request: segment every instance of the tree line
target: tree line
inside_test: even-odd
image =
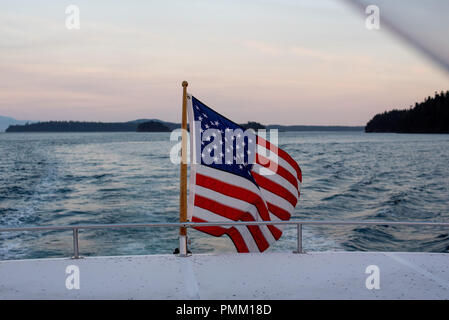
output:
[[[24,125],[13,125],[9,126],[6,132],[120,132],[127,131],[132,132],[137,130],[138,125],[135,123],[113,123],[91,122],[65,121],[49,121],[47,122],[28,123]]]
[[[365,128],[365,132],[384,132],[407,133],[449,133],[449,91],[443,92],[435,93],[434,97],[428,97],[423,101],[412,106],[408,109],[404,110],[400,110],[396,109],[375,115],[367,124]]]

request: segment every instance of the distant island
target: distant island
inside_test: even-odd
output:
[[[12,122],[6,130],[7,133],[12,133],[63,132],[168,132],[181,127],[181,123],[168,122],[157,119],[142,119],[126,122],[115,122],[111,123],[101,122],[65,121],[28,122],[24,121],[20,123],[12,118],[7,118]],[[324,126],[302,125],[264,125],[258,122],[251,121],[239,125],[245,129],[250,128],[254,130],[267,129],[276,129],[280,131],[364,131],[364,126]]]
[[[94,122],[68,121],[52,121],[44,122],[28,123],[21,125],[10,125],[6,130],[7,133],[29,132],[168,132],[176,128],[180,127],[180,124],[166,122],[156,119],[149,120],[147,119],[141,119],[128,122],[118,122],[114,123]]]
[[[261,129],[265,129],[267,128],[263,125],[257,122],[250,122],[250,121],[245,124],[241,124],[239,125],[245,129],[245,130],[250,129],[252,129],[256,131]]]
[[[8,127],[6,131],[7,133],[20,132],[109,132],[132,131],[136,131],[137,127],[137,124],[131,123],[112,123],[90,122],[64,121],[50,121],[48,122],[40,122],[22,125],[12,125]]]
[[[267,124],[266,129],[276,129],[280,131],[356,131],[356,132],[365,130],[363,126],[335,126],[313,125],[268,125]]]
[[[405,110],[400,110],[396,109],[376,115],[368,122],[365,128],[365,132],[382,132],[405,133],[449,133],[449,91],[436,93],[434,97],[427,97],[423,102],[415,103],[415,106]]]
[[[171,131],[169,127],[165,125],[161,122],[151,121],[147,122],[144,122],[138,125],[137,130],[137,132],[169,132]]]

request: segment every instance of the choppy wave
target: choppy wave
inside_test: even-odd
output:
[[[168,133],[102,133],[94,134],[0,134],[0,226],[61,225],[92,223],[176,222],[178,218],[179,167],[170,162],[169,153],[171,146]],[[369,134],[353,132],[280,133],[280,145],[300,163],[303,173],[302,196],[293,218],[310,219],[420,221],[449,221],[449,135],[419,135]],[[441,228],[428,228],[389,226],[305,226],[304,231],[304,246],[306,250],[420,251],[449,252],[449,230]],[[80,244],[83,255],[105,255],[171,253],[177,245],[177,230],[162,229],[81,230]],[[0,233],[0,259],[33,258],[70,256],[72,248],[70,231]],[[191,231],[191,248],[193,252],[233,251],[233,244],[226,238],[213,238],[197,231]],[[284,228],[284,235],[270,250],[281,251],[294,250],[296,243],[296,228]]]

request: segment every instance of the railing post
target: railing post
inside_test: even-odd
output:
[[[302,224],[298,223],[297,226],[297,250],[293,252],[296,253],[303,254],[304,252],[302,246]]]
[[[74,256],[71,258],[75,259],[79,259],[79,251],[78,234],[78,228],[74,228],[73,231],[73,244]]]

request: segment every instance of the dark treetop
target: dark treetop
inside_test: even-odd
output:
[[[148,121],[150,122],[145,122],[138,125],[137,130],[137,132],[169,132],[171,131],[169,127],[160,122],[152,121]]]
[[[251,129],[256,130],[265,129],[267,128],[263,125],[257,122],[253,122],[249,121],[245,124],[241,124],[239,125],[245,129]]]
[[[449,133],[449,91],[436,93],[434,97],[427,97],[422,103],[415,103],[415,106],[405,110],[394,110],[378,114],[371,119],[367,124],[365,128],[365,132],[384,132],[407,133]]]

